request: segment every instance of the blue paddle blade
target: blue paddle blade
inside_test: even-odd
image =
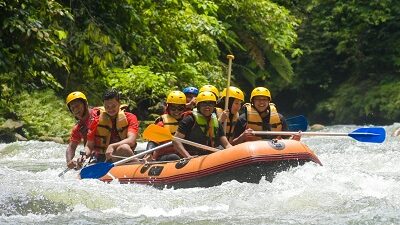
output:
[[[102,177],[107,174],[112,167],[114,167],[114,164],[112,163],[102,162],[91,165],[84,168],[80,171],[80,175],[81,179],[98,179]]]
[[[288,130],[291,131],[307,131],[308,126],[308,122],[306,118],[302,115],[298,115],[300,116],[297,116],[286,119],[286,122],[288,126]]]
[[[384,128],[380,127],[373,127],[369,128],[361,128],[357,129],[347,135],[359,141],[364,142],[380,143],[384,142],[384,141],[386,137],[386,132]]]

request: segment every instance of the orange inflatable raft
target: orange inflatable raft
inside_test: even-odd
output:
[[[182,159],[178,161],[160,162],[153,162],[145,164],[126,164],[113,167],[108,174],[99,179],[105,182],[109,182],[116,179],[121,183],[133,183],[146,184],[162,188],[167,187],[182,188],[215,186],[227,181],[236,180],[240,182],[245,182],[258,183],[263,176],[271,182],[276,173],[287,170],[292,167],[298,166],[310,161],[322,165],[316,155],[304,144],[298,141],[292,140],[274,140],[270,141],[256,141],[243,143],[224,150],[218,151],[208,155],[200,156],[189,159]]]

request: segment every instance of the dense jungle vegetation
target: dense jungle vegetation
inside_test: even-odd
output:
[[[105,1],[101,0],[0,0],[0,124],[8,119],[24,121],[24,134],[29,138],[37,138],[43,135],[68,137],[69,130],[74,122],[64,103],[67,94],[78,89],[88,96],[91,105],[101,105],[101,94],[109,87],[116,87],[123,93],[124,101],[141,120],[153,120],[159,110],[159,106],[169,91],[186,87],[213,84],[222,90],[226,86],[227,72],[227,54],[234,54],[232,84],[239,87],[247,94],[246,101],[255,86],[265,86],[271,90],[273,100],[284,115],[290,116],[302,114],[308,117],[311,123],[336,124],[390,124],[400,120],[400,32],[400,1],[293,0],[166,0],[160,1],[140,0]]]

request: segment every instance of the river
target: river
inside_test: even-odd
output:
[[[95,180],[78,180],[76,171],[67,172],[63,178],[57,177],[65,168],[65,145],[48,142],[29,141],[0,145],[0,224],[223,224],[374,224],[400,224],[400,151],[399,147],[400,137],[389,136],[400,123],[385,127],[388,134],[386,141],[381,144],[359,142],[349,137],[303,137],[302,141],[314,151],[324,166],[309,163],[277,174],[272,183],[261,179],[259,184],[241,183],[234,181],[210,188],[168,189],[162,190],[143,185],[127,184],[122,185],[115,182],[108,184]],[[352,125],[328,126],[326,132],[350,132],[358,127]],[[139,143],[138,148],[145,148],[145,143]]]

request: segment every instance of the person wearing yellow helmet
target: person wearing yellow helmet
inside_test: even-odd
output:
[[[287,126],[286,122],[284,118],[277,110],[276,106],[271,101],[271,93],[267,88],[263,87],[255,87],[251,93],[250,99],[250,103],[244,105],[245,112],[241,114],[237,123],[234,133],[235,138],[232,143],[237,144],[247,141],[261,140],[261,137],[253,135],[253,131],[283,131],[287,130]],[[271,139],[276,137],[268,136],[264,136],[263,138]]]
[[[234,138],[234,132],[233,134],[238,118],[239,120],[239,112],[241,108],[241,105],[244,100],[244,94],[239,88],[231,86],[228,88],[229,92],[228,97],[229,97],[228,104],[228,108],[226,111],[221,109],[225,107],[226,96],[227,92],[226,91],[226,87],[221,93],[221,97],[218,102],[217,106],[221,108],[217,108],[216,113],[217,112],[218,119],[222,124],[225,122],[227,123],[225,133],[227,137],[231,144]]]
[[[120,95],[116,89],[111,89],[104,92],[103,99],[104,111],[101,111],[99,116],[91,125],[88,132],[87,139],[88,141],[85,150],[87,156],[94,154],[98,162],[111,161],[116,161],[123,157],[129,157],[133,155],[133,152],[137,144],[136,141],[139,129],[139,123],[136,116],[134,114],[121,110]]]
[[[186,97],[184,93],[180,91],[173,91],[168,94],[166,102],[167,104],[166,108],[166,112],[155,120],[155,124],[159,126],[168,128],[172,135],[174,135],[178,127],[179,122],[182,119],[186,104]],[[154,152],[147,156],[145,156],[146,160],[150,161],[154,160],[159,161],[169,161],[181,159],[174,147],[171,147],[167,147]],[[162,144],[149,141],[146,149],[150,149],[154,148],[160,144]]]
[[[205,91],[198,94],[197,99],[197,110],[187,114],[180,122],[174,137],[177,137],[212,147],[217,147],[221,145],[225,148],[231,147],[231,145],[227,139],[223,130],[222,124],[218,120],[214,112],[214,108],[216,104],[216,97],[213,92]],[[173,142],[174,146],[181,156],[185,157],[189,157],[193,155],[203,155],[209,153],[198,148],[184,144],[175,140]]]
[[[216,99],[218,99],[220,94],[219,90],[214,86],[209,84],[202,86],[199,90],[200,92],[204,92],[207,91],[211,92],[215,95]],[[221,111],[222,109],[216,106],[214,112],[215,114],[217,111]]]
[[[66,162],[69,169],[77,168],[81,166],[81,161],[74,160],[75,152],[82,139],[85,146],[86,145],[88,129],[94,118],[98,116],[99,110],[98,108],[89,108],[87,98],[82,92],[76,91],[69,94],[66,99],[66,104],[69,110],[73,115],[77,121],[71,131],[69,142],[66,152]]]
[[[199,92],[209,91],[213,93],[218,100],[219,95],[219,91],[215,86],[208,84],[203,86],[199,89]]]

